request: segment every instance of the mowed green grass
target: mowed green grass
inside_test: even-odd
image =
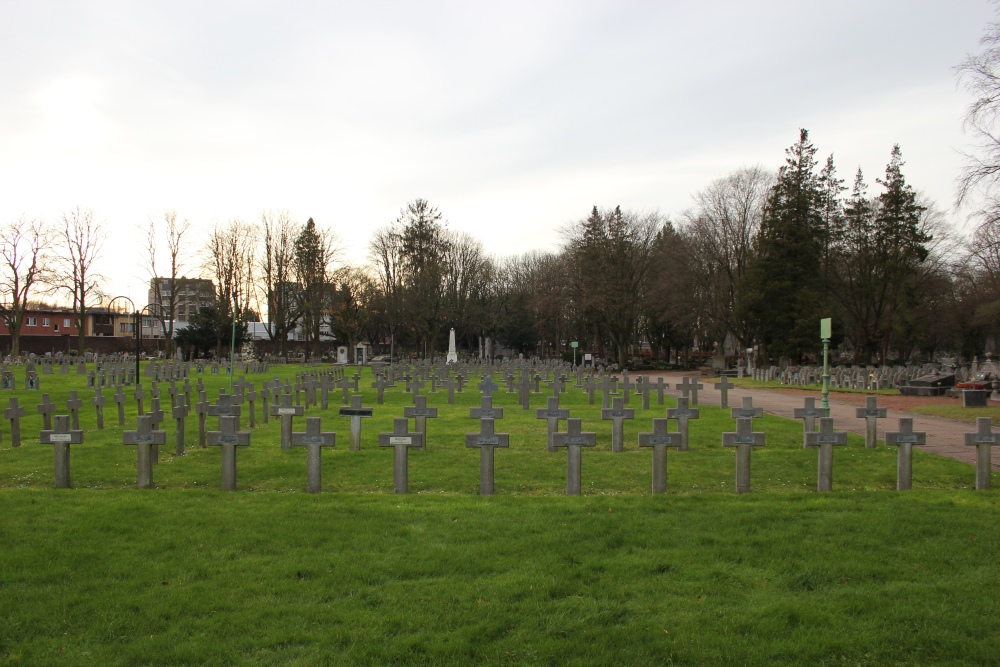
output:
[[[978,408],[966,408],[962,406],[961,399],[956,399],[956,403],[952,405],[941,405],[917,406],[911,409],[912,412],[951,419],[961,421],[976,422],[979,417],[990,417],[992,425],[1000,425],[1000,406],[993,406]]]
[[[324,451],[324,494],[305,494],[305,451],[279,449],[277,422],[254,429],[252,446],[238,451],[238,493],[219,492],[219,450],[196,448],[196,419],[188,419],[188,456],[173,458],[173,422],[149,491],[135,489],[135,447],[124,447],[113,404],[106,408],[106,430],[93,430],[93,408],[83,410],[88,443],[72,447],[73,490],[52,490],[52,447],[37,444],[35,396],[18,393],[28,407],[22,448],[0,447],[0,664],[132,665],[163,664],[732,664],[996,664],[1000,649],[997,495],[972,491],[974,469],[924,452],[914,454],[914,492],[896,493],[894,448],[865,449],[860,436],[834,453],[834,494],[814,493],[816,453],[802,448],[800,423],[769,417],[754,422],[769,441],[753,454],[753,495],[734,495],[734,452],[721,448],[721,434],[735,423],[718,408],[703,407],[688,452],[670,451],[667,496],[650,495],[650,452],[636,450],[636,434],[664,412],[655,404],[626,424],[626,453],[610,452],[610,425],[577,389],[561,400],[600,442],[583,453],[584,497],[565,498],[565,454],[545,452],[545,424],[533,418],[545,396],[534,396],[527,414],[502,390],[494,400],[508,412],[495,430],[511,433],[511,449],[496,451],[496,497],[478,497],[478,451],[464,447],[464,433],[478,430],[467,409],[479,403],[478,391],[466,392],[448,407],[445,392],[429,395],[442,416],[429,422],[429,450],[410,453],[410,496],[392,495],[392,454],[373,443],[410,401],[399,388],[386,391],[386,406],[376,406],[367,372],[361,385],[377,416],[365,421],[363,451],[349,452],[347,420],[335,416],[340,394],[331,394],[330,410],[309,409],[339,435],[337,449]],[[43,386],[58,401],[84,378],[42,375]],[[213,397],[228,378],[204,376]],[[294,374],[291,365],[251,380]]]

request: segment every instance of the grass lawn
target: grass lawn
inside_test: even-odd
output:
[[[339,394],[331,394],[331,410],[309,409],[338,435],[338,446],[324,452],[324,494],[305,494],[305,451],[279,449],[277,421],[254,429],[251,447],[238,451],[238,493],[219,492],[219,450],[196,448],[196,419],[187,419],[188,456],[172,457],[173,422],[153,476],[157,489],[136,490],[136,448],[124,446],[114,406],[106,407],[106,430],[95,431],[92,407],[81,414],[88,441],[72,447],[73,490],[52,490],[52,449],[37,442],[37,395],[18,394],[27,408],[21,448],[0,447],[0,664],[46,665],[249,664],[444,664],[809,665],[996,664],[1000,646],[998,495],[973,491],[974,469],[921,451],[914,454],[914,492],[895,493],[895,450],[866,450],[859,435],[834,453],[834,494],[815,494],[816,453],[801,449],[801,424],[773,417],[755,420],[755,430],[767,432],[767,446],[753,453],[753,495],[734,495],[734,452],[722,449],[720,433],[735,425],[719,408],[701,407],[702,419],[692,422],[690,451],[669,453],[668,495],[650,495],[650,452],[636,450],[636,435],[664,412],[659,405],[626,422],[626,453],[610,452],[610,426],[579,390],[572,390],[561,402],[598,434],[598,447],[583,452],[583,498],[564,497],[566,454],[545,452],[545,422],[533,418],[539,395],[527,414],[504,392],[494,398],[507,412],[495,430],[511,433],[511,448],[496,452],[496,497],[478,497],[478,452],[464,447],[464,433],[478,430],[467,409],[479,403],[478,391],[463,393],[448,407],[445,392],[429,395],[442,417],[428,421],[428,451],[410,452],[410,495],[393,495],[391,452],[373,446],[377,432],[388,430],[410,400],[398,389],[386,391],[386,405],[377,407],[367,372],[360,385],[376,416],[364,422],[362,452],[347,450],[347,420],[336,416]],[[43,387],[60,406],[84,377],[42,376]],[[205,376],[213,397],[226,378]],[[298,368],[288,365],[268,374],[287,378]]]
[[[743,389],[794,389],[818,391],[822,391],[822,384],[791,385],[784,384],[777,380],[755,380],[749,377],[742,378],[729,378],[730,382]],[[895,388],[872,390],[831,387],[829,389],[830,393],[861,393],[867,395],[899,395],[899,390]],[[698,378],[702,381],[714,383],[718,382],[720,378]]]
[[[918,406],[911,409],[912,412],[962,421],[975,422],[980,417],[990,417],[992,425],[1000,425],[1000,406],[993,406],[981,408],[963,408],[960,402],[954,405],[928,406]]]

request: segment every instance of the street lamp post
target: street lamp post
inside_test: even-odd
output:
[[[129,297],[123,296],[117,296],[112,298],[108,305],[108,309],[111,310],[111,305],[115,300],[122,299],[128,301],[132,307],[134,318],[135,350],[135,369],[136,382],[139,383],[140,373],[140,350],[139,327],[139,313],[134,303]]]

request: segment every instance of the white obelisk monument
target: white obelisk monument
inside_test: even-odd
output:
[[[457,363],[456,341],[455,336],[455,332],[454,328],[451,328],[449,336],[449,347],[446,359],[447,363]]]

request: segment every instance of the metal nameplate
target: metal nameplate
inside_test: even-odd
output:
[[[752,445],[756,444],[756,438],[753,436],[734,436],[733,441],[734,444],[748,444]]]
[[[681,444],[678,442],[674,442],[681,439],[676,436],[651,436],[649,439],[649,445],[668,445]]]
[[[326,444],[326,439],[322,436],[303,436],[302,439],[302,445],[322,445]]]
[[[239,439],[238,435],[232,434],[234,435],[218,435],[218,444],[229,444],[236,445],[239,443]]]
[[[753,409],[748,409],[744,410],[742,409],[737,413],[740,418],[754,418],[758,416],[757,410]]]
[[[412,445],[412,436],[390,436],[389,441],[389,445]]]
[[[675,411],[673,414],[673,418],[691,418],[693,415],[692,411],[686,410],[684,411]]]
[[[801,414],[805,417],[813,417],[820,416],[820,412],[817,410],[805,410],[804,408]]]
[[[290,415],[294,416],[298,414],[298,408],[278,408],[277,413],[280,416]]]
[[[499,437],[494,435],[495,436],[477,436],[476,441],[476,445],[499,445],[500,441]]]
[[[827,443],[831,443],[836,444],[838,441],[838,436],[834,435],[819,435],[817,438],[817,442],[821,444]]]
[[[897,435],[895,442],[899,444],[914,444],[918,442],[919,438],[915,435]]]
[[[587,438],[583,436],[566,436],[563,440],[563,445],[588,445]]]
[[[995,435],[976,435],[975,440],[976,444],[996,444],[997,440]]]
[[[881,417],[881,411],[884,409],[865,409],[865,417],[877,417],[875,418]]]
[[[546,411],[542,413],[544,418],[551,419],[560,419],[564,418],[562,412],[563,411],[555,410],[553,411]]]
[[[151,434],[136,434],[133,439],[135,444],[144,443],[150,443],[154,441],[154,436]]]
[[[340,408],[339,416],[348,416],[371,417],[373,414],[373,408]]]
[[[478,418],[482,419],[483,418],[496,418],[497,411],[492,409],[490,410],[484,410],[480,409],[479,411]]]
[[[614,410],[610,412],[610,418],[624,418],[628,417],[628,412],[623,410]]]
[[[53,443],[70,443],[72,439],[72,434],[66,433],[53,433],[49,435],[49,441]]]
[[[431,409],[412,408],[408,410],[409,416],[416,417],[427,417],[431,416]]]

